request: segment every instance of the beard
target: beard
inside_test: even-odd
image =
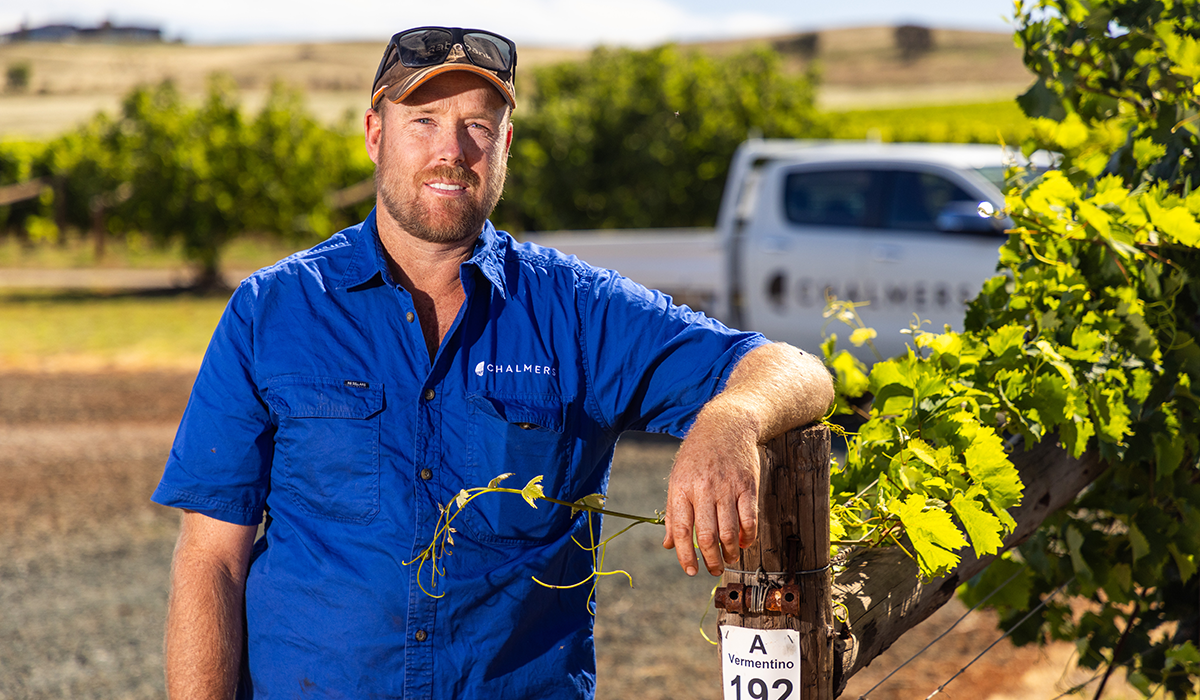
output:
[[[489,164],[487,181],[480,191],[480,177],[472,170],[459,166],[435,166],[415,173],[408,182],[396,166],[386,159],[386,150],[381,142],[380,157],[375,174],[377,199],[401,229],[418,239],[433,243],[457,243],[478,235],[500,199],[506,178],[507,164],[501,159]],[[468,196],[450,200],[433,200],[420,197],[425,181],[431,178],[444,178],[465,184],[469,191],[478,191],[479,197]]]

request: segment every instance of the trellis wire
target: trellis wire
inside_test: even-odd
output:
[[[996,593],[1003,589],[1028,567],[1023,566],[1010,577],[990,592],[974,606],[968,610],[943,632],[908,659],[895,668],[876,684],[863,694],[859,696],[859,700],[867,700],[869,694],[889,680],[892,676],[921,655],[948,634],[971,613],[981,606]]]
[[[1076,693],[1101,677],[1107,670],[1107,668],[1102,668],[1089,679],[1070,688],[1051,700],[1060,700],[1068,695]],[[1146,696],[1146,700],[1152,699],[1165,684],[1159,683],[1150,694]],[[1110,666],[1115,665],[1116,661],[1114,660],[1108,664]],[[1127,662],[1130,658],[1127,658],[1123,663]]]
[[[1037,606],[1031,610],[1015,624],[1006,631],[973,659],[925,698],[925,700],[930,700],[939,693],[956,678],[987,653],[998,643],[1009,636],[1013,631],[1046,605],[1062,590],[1068,585],[1074,581],[1075,577],[1073,576],[1058,587]]]
[[[1056,696],[1051,700],[1059,700],[1062,698],[1080,691],[1102,676],[1106,669],[1102,669],[1087,680],[1072,687]]]

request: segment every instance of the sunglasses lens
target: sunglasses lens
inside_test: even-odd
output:
[[[450,31],[439,29],[426,29],[407,33],[401,36],[396,42],[399,53],[400,62],[407,67],[422,67],[440,64],[448,55],[453,44],[453,37]]]
[[[495,35],[484,32],[466,32],[463,37],[464,47],[471,61],[476,65],[493,71],[507,71],[512,69],[512,47],[507,41]]]

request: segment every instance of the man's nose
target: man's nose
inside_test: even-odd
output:
[[[450,164],[459,164],[467,161],[467,152],[469,140],[466,128],[445,129],[439,134],[438,151],[438,156],[441,161]]]

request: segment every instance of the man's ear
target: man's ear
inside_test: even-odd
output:
[[[510,149],[513,136],[513,126],[511,122],[508,125],[508,129],[506,137],[505,150],[506,154],[510,153]]]
[[[378,165],[378,159],[383,130],[383,113],[372,108],[367,110],[364,115],[364,134],[366,150],[372,162]]]

